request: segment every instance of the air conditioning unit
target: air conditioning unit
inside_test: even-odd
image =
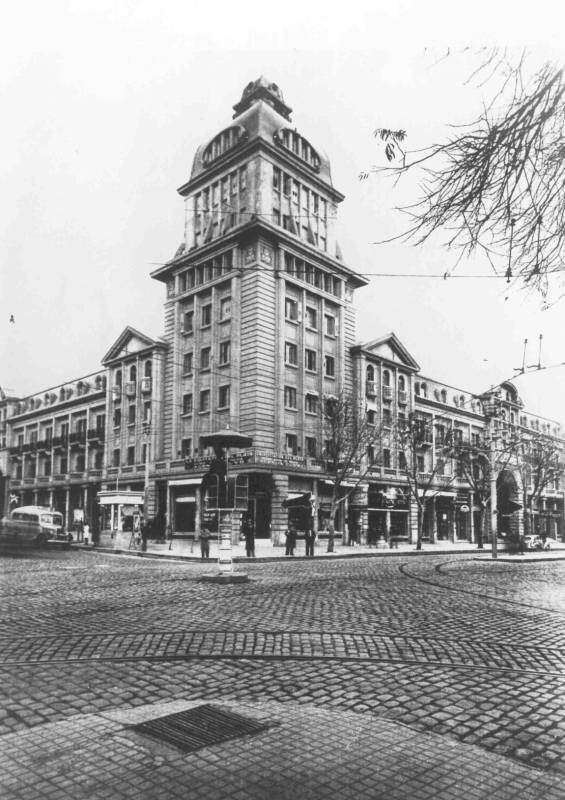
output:
[[[125,386],[126,395],[129,397],[134,397],[136,393],[136,386],[135,382],[131,381],[126,383]]]
[[[144,393],[150,393],[151,391],[151,378],[149,377],[145,377],[141,379],[141,391]]]

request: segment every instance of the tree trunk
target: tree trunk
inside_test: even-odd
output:
[[[422,506],[418,505],[418,529],[416,546],[416,550],[418,551],[422,550],[422,543],[423,535],[425,520],[425,504],[422,504]]]
[[[487,504],[481,502],[480,516],[479,521],[479,528],[477,536],[477,545],[478,549],[483,549],[485,527],[487,514]]]
[[[331,516],[329,526],[328,534],[327,553],[333,553],[334,551],[335,533],[335,529],[334,525],[333,516]]]

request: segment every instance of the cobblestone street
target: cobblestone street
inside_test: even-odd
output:
[[[480,561],[469,555],[424,555],[420,557],[290,560],[237,565],[250,574],[250,583],[222,586],[199,581],[211,564],[168,562],[76,550],[2,559],[2,603],[0,663],[3,699],[0,717],[3,798],[85,797],[456,798],[565,798],[565,591],[565,560],[530,563]],[[186,754],[128,731],[132,723],[205,703],[215,703],[272,723],[270,729]]]

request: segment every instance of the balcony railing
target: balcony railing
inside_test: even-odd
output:
[[[389,387],[385,386],[382,389],[382,396],[383,400],[388,401],[392,400],[393,395],[392,388],[393,387]]]
[[[53,447],[57,449],[66,449],[69,441],[68,436],[63,435],[53,437]]]
[[[70,433],[69,441],[71,446],[82,445],[86,444],[86,430],[82,430],[74,432]]]
[[[88,435],[87,433],[88,440],[95,441],[104,441],[105,437],[105,433],[104,429],[98,428],[93,428],[88,430]]]

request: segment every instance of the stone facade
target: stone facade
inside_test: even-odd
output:
[[[447,462],[438,472],[435,436],[444,428],[466,441],[495,425],[476,396],[420,376],[420,367],[393,333],[365,344],[355,344],[354,293],[368,282],[345,263],[336,238],[335,220],[343,197],[332,184],[329,159],[295,128],[279,87],[263,78],[248,84],[230,122],[197,150],[189,179],[178,189],[185,203],[185,237],[171,260],[151,274],[166,286],[163,338],[155,340],[128,326],[102,359],[102,371],[26,398],[0,397],[1,450],[4,512],[13,496],[18,502],[51,505],[64,512],[69,526],[79,508],[96,532],[110,524],[121,532],[127,492],[143,497],[143,513],[159,536],[169,527],[179,537],[198,537],[207,502],[201,481],[211,465],[212,452],[202,444],[202,437],[227,427],[251,438],[253,446],[228,453],[228,471],[233,484],[234,504],[253,518],[256,535],[281,544],[290,514],[301,525],[312,510],[314,527],[323,530],[329,521],[332,492],[322,411],[326,397],[351,397],[358,415],[380,430],[369,451],[358,455],[358,469],[342,486],[335,528],[366,542],[416,541],[419,507],[408,490],[402,455],[392,432],[419,413],[436,433],[421,447],[421,475],[433,474],[425,500],[425,537],[430,541],[475,541],[477,506],[472,489]],[[516,429],[543,433],[561,442],[561,430],[557,424],[526,415],[513,386],[501,387],[496,420]],[[563,536],[563,486],[546,487],[535,511],[551,535]],[[98,492],[122,498],[122,505],[110,515],[99,513]],[[286,509],[289,499],[307,496],[303,509]]]

